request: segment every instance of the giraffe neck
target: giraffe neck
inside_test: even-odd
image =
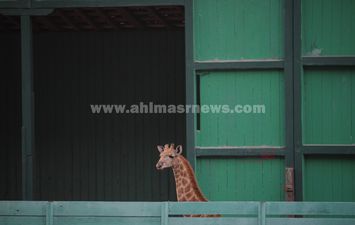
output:
[[[197,182],[192,168],[188,161],[182,156],[177,156],[177,157],[174,161],[173,167],[172,167],[175,179],[176,185],[177,200],[180,201],[207,201],[200,189]]]

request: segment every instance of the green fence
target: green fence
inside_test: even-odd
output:
[[[31,225],[79,225],[94,224],[117,225],[126,224],[133,225],[137,224],[162,225],[225,225],[229,224],[248,225],[289,225],[293,224],[332,225],[351,225],[355,224],[355,203],[297,202],[197,202],[188,202],[184,203],[170,202],[47,202],[25,201],[2,201],[0,204],[0,225],[18,225],[22,224]],[[181,215],[192,215],[195,214],[221,214],[223,217],[205,218],[182,217]]]

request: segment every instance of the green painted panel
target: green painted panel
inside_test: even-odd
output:
[[[24,225],[22,224],[31,225],[45,225],[45,219],[44,217],[26,216],[19,216],[17,217],[0,217],[0,224],[3,225]]]
[[[355,156],[347,156],[337,157],[331,156],[333,157],[306,157],[304,165],[304,201],[355,201]]]
[[[92,217],[55,217],[54,220],[54,224],[59,225],[69,225],[67,224],[76,225],[95,225],[93,224],[102,225],[128,225],[126,224],[133,225],[160,225],[160,218],[148,217],[140,217],[142,218],[136,217],[96,217],[90,216]]]
[[[303,142],[306,144],[355,144],[355,103],[355,70],[344,69],[342,70],[336,70],[327,68],[322,70],[306,70],[304,74],[303,81]]]
[[[268,58],[281,58],[283,54],[283,0],[194,0],[194,25],[195,47],[195,59],[200,60],[233,59]]]
[[[257,215],[259,211],[259,203],[254,201],[248,201],[250,202],[244,201],[241,205],[241,202],[230,202],[232,201],[226,202],[221,201],[215,202],[211,201],[206,204],[206,202],[169,202],[169,215],[183,215],[190,214],[202,214],[206,213],[211,214],[236,215]]]
[[[243,106],[250,105],[250,106],[261,105],[265,105],[265,113],[241,113],[224,113],[201,113],[200,131],[197,131],[197,146],[258,146],[262,145],[279,146],[284,146],[284,79],[281,71],[239,71],[237,72],[215,72],[205,75],[201,75],[200,82],[200,91],[201,105],[226,105],[233,109],[237,105]]]
[[[200,186],[207,198],[214,201],[253,200],[263,201],[266,200],[283,200],[284,198],[283,188],[284,172],[284,163],[283,159],[241,158],[225,159],[221,158],[215,159],[205,158],[203,159],[198,159],[196,172]]]
[[[355,35],[355,1],[351,0],[302,0],[302,28],[303,54],[308,55],[355,55],[355,41],[354,43]]]

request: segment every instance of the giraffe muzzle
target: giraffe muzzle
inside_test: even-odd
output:
[[[156,164],[156,168],[159,170],[162,170],[163,168],[163,164],[159,162]]]

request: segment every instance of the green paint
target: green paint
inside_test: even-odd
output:
[[[197,175],[200,187],[208,199],[214,201],[224,201],[263,200],[283,200],[284,198],[283,188],[284,172],[284,163],[283,159],[264,159],[256,158],[210,159],[197,159]]]
[[[333,157],[308,157],[305,159],[304,174],[304,201],[355,201],[355,156],[341,156],[337,157],[331,156]]]
[[[190,213],[197,214],[207,213],[212,214],[219,213],[223,213],[223,215],[254,215],[258,214],[259,203],[254,201],[247,202],[243,202],[241,205],[240,202],[230,202],[232,201],[226,202],[221,201],[215,202],[211,201],[206,204],[206,202],[169,202],[169,215],[182,215]]]
[[[302,49],[304,55],[355,55],[355,44],[354,40],[355,36],[355,12],[354,14],[355,6],[355,1],[351,0],[341,0],[337,1],[331,0],[302,0],[302,40],[303,44]]]
[[[230,60],[243,59],[268,58],[282,58],[284,54],[283,51],[283,0],[226,0],[222,1],[210,0],[194,0],[194,24],[195,46],[195,58],[198,60],[209,60],[226,59]]]
[[[258,146],[262,145],[279,146],[284,146],[284,79],[281,71],[239,71],[237,72],[214,72],[207,75],[201,75],[200,81],[201,93],[201,105],[216,105],[214,104],[229,105],[232,109],[236,105],[265,105],[265,113],[201,113],[201,122],[200,131],[197,132],[197,146]]]
[[[72,209],[77,210],[78,203],[74,202],[39,202],[27,201],[29,202],[18,201],[14,202],[0,201],[0,224],[16,225],[20,224],[39,225],[48,225],[48,215],[43,209],[46,204],[53,207],[53,223],[59,225],[73,224],[80,225],[94,224],[101,225],[121,225],[128,224],[137,225],[141,224],[152,225],[166,224],[167,225],[187,225],[192,224],[196,225],[215,224],[225,225],[232,224],[242,224],[246,225],[269,224],[283,225],[283,224],[344,225],[351,225],[355,223],[355,203],[335,203],[313,202],[201,202],[164,202],[160,203],[152,202],[141,202],[129,203],[133,208],[126,208],[126,202],[80,202],[80,209],[74,213],[69,210]],[[223,217],[205,218],[177,217],[167,217],[170,215],[186,215],[201,214],[219,214]],[[41,212],[40,214],[22,210],[30,207]],[[69,212],[64,214],[57,213],[57,209]],[[299,218],[289,217],[286,215],[301,215]],[[151,215],[146,213],[153,211],[157,211]],[[120,212],[120,210],[125,210],[126,214]],[[302,215],[309,215],[310,216],[303,217]],[[165,217],[165,221],[161,218]]]
[[[336,70],[327,68],[329,69],[315,70],[306,70],[303,79],[303,142],[306,144],[355,144],[355,103],[355,70],[345,69]]]

